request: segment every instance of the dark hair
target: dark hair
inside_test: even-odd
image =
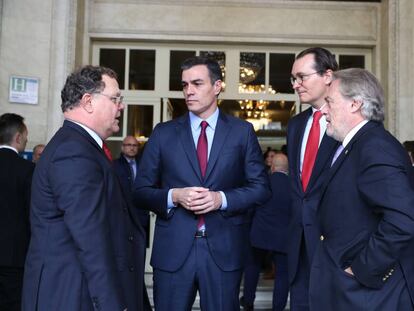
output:
[[[6,113],[0,116],[0,144],[11,144],[12,140],[16,133],[22,133],[27,129],[24,123],[24,119],[22,116],[12,113]]]
[[[213,84],[218,80],[222,80],[222,72],[220,66],[217,61],[214,60],[210,58],[198,56],[197,56],[186,59],[183,63],[182,62],[181,69],[182,71],[186,70],[198,65],[205,65],[207,68],[209,73],[210,81],[211,79],[211,84]]]
[[[326,49],[319,47],[311,47],[300,52],[296,57],[296,59],[300,59],[306,55],[310,54],[314,55],[315,62],[314,67],[315,71],[316,71],[321,74],[328,70],[336,71],[338,69],[338,65],[336,60],[334,56],[331,52]]]
[[[86,93],[97,93],[101,91],[105,88],[105,84],[102,80],[102,76],[105,75],[109,76],[110,78],[117,79],[116,73],[111,69],[105,67],[99,66],[95,66],[87,65],[77,70],[68,76],[66,80],[65,84],[61,92],[61,96],[62,102],[61,106],[62,112],[64,112],[77,106],[78,106],[82,97]]]

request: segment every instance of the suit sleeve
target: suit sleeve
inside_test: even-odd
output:
[[[138,175],[133,192],[134,200],[142,205],[146,209],[151,210],[161,217],[166,219],[169,216],[167,206],[168,189],[161,189],[160,186],[161,167],[160,142],[160,133],[159,126],[156,126],[153,132],[145,146],[145,150],[141,159],[139,167]]]
[[[359,173],[358,188],[363,199],[372,209],[374,216],[380,219],[376,231],[371,236],[367,244],[353,262],[351,266],[357,279],[366,286],[376,288],[382,287],[385,281],[384,277],[394,269],[401,255],[409,245],[413,246],[414,232],[414,192],[410,185],[406,167],[402,158],[395,154],[387,153],[393,146],[386,148],[377,147],[363,150],[364,158],[362,165],[363,169]]]
[[[250,208],[262,205],[270,198],[271,194],[269,186],[269,180],[265,168],[262,153],[252,125],[248,124],[245,147],[244,166],[244,182],[242,187],[225,190],[223,190],[227,199],[228,207],[223,212],[224,215],[230,215],[244,212]]]
[[[69,142],[60,146],[52,159],[49,178],[58,208],[64,212],[64,221],[77,249],[77,255],[87,283],[92,302],[102,310],[121,310],[125,308],[119,293],[119,285],[116,277],[114,251],[110,234],[107,211],[114,207],[108,206],[108,194],[109,190],[103,168],[96,159],[97,152],[91,154],[90,150],[81,147],[79,143]]]

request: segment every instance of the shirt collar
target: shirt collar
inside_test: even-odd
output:
[[[205,120],[212,129],[215,130],[215,126],[216,127],[219,114],[219,110],[217,107],[216,109],[212,115],[206,119]],[[190,111],[189,114],[191,126],[193,130],[194,131],[198,129],[200,125],[200,124],[203,120],[196,115]]]
[[[347,145],[359,130],[367,123],[368,123],[368,120],[364,120],[362,121],[352,129],[351,130],[345,137],[342,143],[343,148],[344,147],[348,146]]]
[[[0,145],[0,149],[5,148],[3,149],[8,149],[12,150],[18,154],[17,148],[16,150],[14,147],[7,145]]]
[[[95,140],[98,145],[102,148],[103,144],[103,140],[100,138],[98,134],[88,127],[78,122],[69,119],[65,119],[76,124],[80,126],[86,131],[87,131],[90,136]]]

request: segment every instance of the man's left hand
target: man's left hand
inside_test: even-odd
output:
[[[201,197],[191,202],[190,210],[194,212],[197,215],[205,214],[211,211],[217,210],[221,207],[222,203],[222,198],[220,193],[219,192],[209,191],[205,191],[207,192],[203,192]]]

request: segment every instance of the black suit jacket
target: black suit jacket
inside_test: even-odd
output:
[[[288,259],[289,263],[289,280],[292,282],[296,274],[297,269],[300,264],[300,250],[304,238],[308,259],[312,260],[320,235],[320,231],[317,223],[316,214],[321,192],[321,188],[323,184],[330,166],[331,160],[335,152],[338,145],[336,141],[325,134],[320,144],[315,162],[309,183],[305,193],[302,187],[300,169],[300,155],[302,142],[305,129],[308,120],[312,113],[312,109],[310,108],[296,116],[290,120],[288,126],[287,141],[289,164],[289,176],[291,180],[292,190],[292,211],[289,227]]]
[[[175,207],[167,214],[167,198],[169,189],[196,186],[206,187],[214,191],[224,191],[228,205],[227,209],[213,211],[205,215],[205,220],[209,250],[218,267],[224,271],[233,271],[242,268],[248,247],[248,237],[250,225],[248,210],[264,203],[271,196],[260,148],[255,133],[251,124],[220,112],[209,157],[205,178],[202,178],[198,162],[188,114],[168,122],[156,126],[144,150],[139,169],[137,186],[134,194],[143,206],[157,213],[157,217],[151,263],[154,268],[172,272],[180,268],[186,259],[193,245],[195,233],[197,229],[197,216],[180,206]]]
[[[134,180],[130,166],[125,157],[121,154],[119,158],[114,161],[113,164],[114,170],[118,177],[121,183],[122,188],[127,197],[128,200],[133,204],[136,209],[139,219],[143,228],[148,229],[149,225],[149,214],[148,210],[143,210],[145,209],[140,208],[139,202],[134,202],[133,200],[132,191],[136,182],[137,176]],[[139,162],[138,158],[136,158],[137,173],[138,172]]]
[[[31,206],[31,221],[32,235],[25,267],[22,310],[60,310],[64,311],[115,310],[142,310],[143,306],[142,296],[143,290],[144,254],[145,248],[144,235],[134,208],[125,200],[118,180],[110,163],[97,143],[81,126],[66,120],[63,125],[47,145],[37,165],[33,179]]]
[[[252,225],[250,233],[250,237],[251,245],[258,248],[286,253],[287,249],[288,227],[289,218],[291,206],[290,183],[288,176],[283,173],[277,172],[270,175],[270,184],[272,192],[272,197],[261,207],[255,210],[252,221]]]
[[[9,267],[16,267],[23,268],[30,237],[29,208],[30,206],[30,196],[32,176],[34,168],[34,164],[22,158],[15,151],[5,148],[1,148],[0,151],[0,244],[0,266]]]

